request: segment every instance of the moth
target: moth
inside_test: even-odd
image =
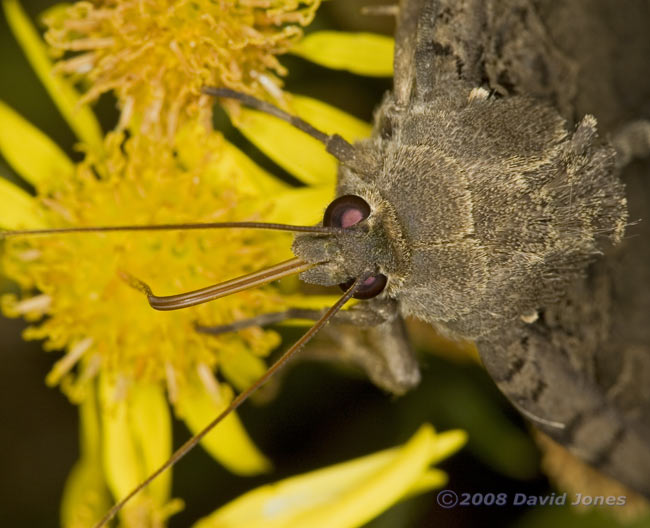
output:
[[[323,227],[343,228],[336,234],[302,233],[296,236],[292,251],[311,267],[299,275],[305,282],[348,289],[356,278],[354,296],[364,301],[336,318],[365,329],[365,337],[347,350],[377,386],[400,395],[419,383],[419,370],[404,333],[403,317],[410,316],[431,323],[441,334],[475,340],[483,363],[503,393],[530,422],[592,466],[650,497],[650,456],[649,339],[633,341],[634,329],[621,336],[613,312],[640,308],[642,321],[647,276],[635,270],[639,294],[621,295],[634,265],[624,261],[648,243],[632,239],[619,249],[630,216],[621,170],[632,158],[650,153],[650,122],[638,120],[623,124],[610,141],[599,136],[594,115],[574,116],[571,82],[578,82],[577,66],[554,45],[537,11],[554,8],[523,1],[447,1],[411,0],[401,3],[397,25],[394,88],[377,108],[372,138],[352,146],[337,136],[320,136],[298,120],[229,90],[206,90],[214,95],[232,97],[286,119],[323,141],[340,162],[337,196],[324,213]]]
[[[363,369],[375,384],[396,395],[416,387],[421,375],[405,331],[403,317],[417,317],[447,336],[475,340],[485,368],[508,399],[531,423],[592,466],[642,494],[650,497],[650,336],[647,329],[649,272],[641,265],[650,255],[647,233],[624,240],[626,228],[648,205],[648,165],[632,167],[637,176],[622,171],[633,159],[650,154],[650,122],[641,120],[642,104],[621,105],[604,117],[609,135],[599,134],[595,107],[579,90],[589,79],[579,60],[589,54],[575,44],[573,58],[557,44],[565,20],[588,20],[587,4],[516,0],[402,0],[397,13],[394,87],[376,110],[372,138],[352,145],[337,135],[329,135],[263,101],[226,89],[205,88],[204,93],[233,99],[286,120],[322,142],[340,162],[336,199],[327,207],[321,226],[305,227],[243,223],[213,227],[264,227],[297,231],[292,248],[296,258],[267,270],[197,291],[169,297],[157,297],[143,281],[125,275],[127,282],[144,292],[155,309],[176,309],[210,300],[299,271],[302,281],[325,286],[339,285],[346,293],[326,313],[302,312],[318,322],[253,386],[238,396],[226,411],[106,515],[99,525],[108,521],[134,494],[183,455],[282,366],[327,322],[353,324],[361,337],[341,351]],[[217,333],[272,322],[297,315],[293,310],[199,331]],[[338,311],[352,296],[362,300],[347,311]],[[603,75],[605,89],[613,79]],[[626,183],[636,194],[626,195]]]

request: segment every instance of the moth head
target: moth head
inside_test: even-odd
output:
[[[330,235],[322,235],[315,233],[301,233],[296,236],[292,248],[295,255],[303,260],[315,265],[301,274],[300,278],[306,282],[327,286],[338,285],[346,291],[356,278],[369,274],[369,276],[357,290],[354,296],[359,299],[368,299],[382,294],[389,285],[391,273],[396,269],[397,264],[386,227],[387,218],[381,202],[354,194],[344,194],[334,199],[325,210],[322,226],[340,228],[340,232]]]
[[[301,279],[307,282],[329,286],[338,284],[344,289],[361,277],[365,277],[363,283],[355,287],[355,298],[370,298],[380,294],[388,284],[387,270],[391,265],[390,253],[386,251],[388,242],[382,223],[381,207],[373,207],[372,201],[359,194],[353,193],[338,196],[326,209],[321,233],[315,232],[315,228],[296,237],[292,249],[301,262],[309,264],[311,268],[301,274]],[[205,94],[236,99],[247,105],[276,116],[321,142],[325,147],[340,163],[340,169],[369,177],[376,173],[380,165],[373,150],[350,144],[342,137],[336,134],[329,135],[317,129],[297,116],[293,116],[265,102],[245,94],[228,89],[207,87],[202,90]]]

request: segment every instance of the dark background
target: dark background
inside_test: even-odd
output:
[[[267,405],[246,404],[240,414],[253,438],[276,465],[276,472],[261,478],[240,478],[227,473],[199,448],[174,467],[174,495],[186,500],[186,510],[172,518],[171,527],[183,527],[257,485],[373,452],[406,441],[422,422],[431,422],[439,430],[461,427],[470,432],[469,446],[440,465],[451,477],[447,487],[458,492],[550,494],[552,490],[538,468],[539,455],[526,427],[479,366],[469,359],[449,360],[427,344],[427,334],[417,327],[424,377],[421,387],[401,399],[390,398],[355,374],[329,365],[305,362],[296,365],[285,377],[277,398]],[[77,456],[77,411],[57,389],[47,389],[44,377],[60,353],[43,353],[38,343],[24,343],[20,337],[23,322],[1,318],[0,323],[0,526],[57,526],[60,497],[65,479]],[[446,511],[436,505],[434,491],[402,503],[367,525],[376,528],[446,526],[455,527],[508,526],[526,528],[549,526],[615,527],[615,522],[605,513],[594,512],[580,513],[565,507],[457,507]],[[72,148],[75,139],[30,68],[10,33],[4,18],[0,18],[1,98],[55,140],[74,160],[80,157]],[[382,94],[390,87],[390,79],[370,79],[318,67],[297,58],[286,57],[282,59],[289,69],[286,89],[316,97],[368,121]],[[391,32],[390,19],[358,16],[359,3],[340,0],[325,3],[310,30],[326,28]],[[226,135],[262,164],[279,175],[283,173],[224,123]],[[106,130],[116,122],[117,113],[111,96],[103,96],[95,108]],[[31,1],[23,5],[33,17],[53,2]],[[177,422],[173,435],[179,445],[189,433]],[[297,338],[297,331],[284,329],[286,343]],[[12,171],[0,157],[0,168],[5,175]],[[0,282],[3,290],[11,286]]]

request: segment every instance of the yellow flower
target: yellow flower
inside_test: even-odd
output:
[[[49,315],[47,321],[27,331],[27,338],[46,339],[45,347],[53,350],[92,337],[92,353],[100,358],[103,372],[169,383],[170,389],[183,382],[182,373],[205,364],[211,371],[218,361],[218,349],[235,346],[240,354],[264,355],[278,343],[273,333],[241,332],[237,338],[203,336],[194,331],[193,323],[219,324],[271,310],[283,301],[269,288],[250,291],[215,304],[164,314],[152,311],[140,294],[127,287],[116,273],[121,269],[145,278],[160,290],[190,290],[275,263],[289,256],[289,239],[282,235],[246,230],[221,231],[192,234],[178,232],[137,236],[122,234],[12,239],[7,242],[3,269],[26,290],[39,289],[39,305],[31,299],[5,298],[4,310],[11,315]],[[89,154],[66,179],[39,183],[39,221],[49,226],[76,225],[154,224],[168,222],[223,221],[263,217],[266,211],[260,210],[259,194],[248,193],[235,183],[249,175],[240,175],[236,164],[231,164],[231,171],[223,170],[224,141],[216,132],[207,136],[203,130],[187,130],[179,139],[176,153],[161,148],[147,137],[135,136],[126,141],[121,133],[108,134],[105,145],[106,157],[98,160]],[[57,383],[67,369],[55,367],[48,381]]]
[[[279,77],[287,73],[275,56],[286,51],[302,34],[301,27],[310,23],[321,0],[268,0],[263,2],[226,0],[218,2],[210,0],[122,0],[116,1],[101,0],[94,2],[78,2],[69,7],[55,9],[44,19],[49,28],[45,38],[58,53],[75,52],[59,63],[59,70],[90,80],[89,88],[82,100],[91,102],[104,92],[113,91],[118,97],[122,113],[120,124],[124,127],[136,118],[144,132],[167,133],[171,138],[178,124],[198,116],[209,123],[213,101],[199,92],[203,86],[224,86],[264,98],[282,99]]]
[[[152,311],[144,298],[121,281],[116,272],[124,269],[166,284],[168,288],[190,289],[271,262],[288,251],[287,240],[243,231],[190,235],[179,233],[143,237],[103,236],[74,236],[6,240],[2,263],[4,272],[21,286],[24,296],[4,295],[3,308],[8,315],[25,315],[29,320],[46,319],[25,331],[26,338],[45,339],[46,348],[67,348],[67,354],[55,364],[46,381],[59,384],[73,401],[84,403],[97,388],[96,374],[101,371],[103,466],[107,483],[115,496],[122,496],[169,456],[171,448],[169,417],[138,433],[134,427],[156,410],[168,415],[161,386],[165,386],[171,401],[192,430],[197,430],[233,397],[228,385],[218,385],[212,371],[218,370],[240,389],[266,369],[262,358],[279,342],[275,333],[256,329],[214,339],[194,332],[194,321],[214,324],[272,309],[284,303],[274,287],[248,292],[223,303],[214,303],[190,310],[164,314]],[[33,215],[28,226],[92,225],[130,222],[147,224],[166,219],[228,218],[235,214],[249,215],[246,200],[256,198],[216,178],[234,176],[219,165],[223,158],[233,170],[239,166],[230,161],[218,135],[210,136],[203,158],[189,159],[181,148],[175,156],[162,154],[147,138],[134,137],[125,142],[119,133],[107,136],[104,161],[99,162],[90,155],[69,174],[60,174],[58,180],[40,182],[22,173],[40,189],[37,200],[6,184],[3,201],[20,196]],[[227,434],[213,435],[205,447],[232,470],[245,475],[267,469],[269,464],[249,440],[234,414],[226,426]],[[139,407],[134,403],[135,395],[151,385],[159,394]],[[4,209],[0,222],[5,228],[25,224],[25,217],[9,217],[10,210]],[[151,453],[153,444],[161,451],[146,464],[136,464],[140,452]],[[3,123],[21,122],[7,106],[2,106]],[[13,138],[4,135],[2,144],[9,149],[16,140],[29,142],[29,137]],[[197,416],[196,400],[208,398]],[[194,136],[188,132],[187,142],[193,145]],[[12,130],[29,128],[25,122]],[[235,358],[236,365],[228,365],[229,358]]]

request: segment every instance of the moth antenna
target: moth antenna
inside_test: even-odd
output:
[[[365,275],[355,280],[353,284],[325,314],[293,345],[252,385],[233,399],[226,409],[199,432],[178,448],[166,462],[150,475],[110,509],[99,522],[95,524],[93,528],[102,528],[138,493],[162,473],[172,466],[192,449],[215,427],[225,418],[234,411],[277,372],[317,333],[324,327],[327,323],[345,304],[354,294],[357,289],[369,275]]]
[[[91,226],[42,229],[20,230],[0,230],[0,239],[22,236],[53,235],[61,234],[82,233],[115,232],[158,231],[173,230],[191,230],[235,228],[250,229],[258,229],[325,234],[332,234],[340,231],[341,228],[316,226],[303,226],[277,223],[257,222],[250,222],[245,221],[241,222],[188,223],[148,225]]]
[[[185,293],[168,296],[158,296],[154,294],[149,286],[144,282],[123,271],[119,275],[132,287],[142,292],[146,295],[151,307],[157,310],[166,311],[190,307],[223,297],[248,289],[263,285],[287,276],[302,272],[315,265],[298,258],[293,258],[267,268],[207,287]]]
[[[338,159],[342,163],[364,174],[372,174],[374,170],[374,164],[364,156],[351,144],[338,134],[329,135],[319,130],[297,116],[292,115],[267,102],[247,94],[226,88],[202,87],[202,94],[238,100],[247,106],[279,118],[324,144],[327,151]]]

